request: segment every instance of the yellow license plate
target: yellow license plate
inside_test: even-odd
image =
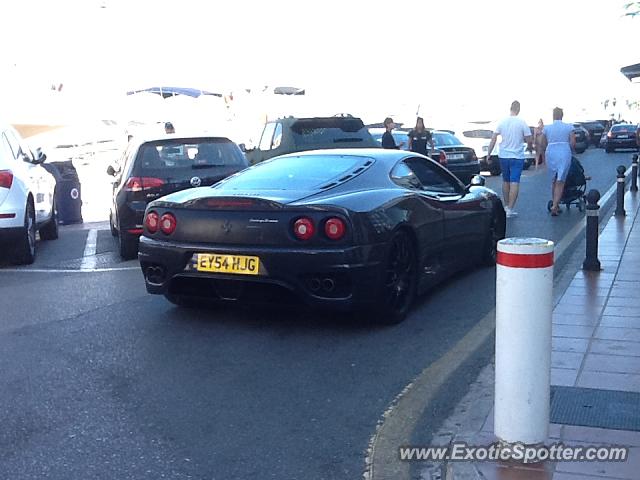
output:
[[[222,254],[208,254],[200,253],[196,255],[196,267],[197,271],[247,275],[259,275],[260,267],[260,262],[259,257],[251,256],[232,255]]]

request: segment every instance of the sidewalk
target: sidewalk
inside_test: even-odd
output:
[[[637,402],[640,398],[640,192],[634,196],[628,192],[625,199],[627,215],[623,220],[612,216],[599,238],[599,257],[603,270],[599,272],[577,272],[555,306],[553,314],[552,367],[551,373],[552,393],[556,391],[552,406],[551,422],[558,421],[558,411],[564,412],[565,423],[551,423],[548,443],[562,442],[567,445],[614,445],[631,447],[628,460],[624,462],[549,462],[525,465],[500,462],[450,463],[442,477],[431,472],[440,471],[441,467],[423,470],[420,479],[435,478],[452,479],[567,480],[640,479],[640,408]],[[446,422],[432,443],[436,445],[445,445],[453,441],[464,441],[471,445],[489,445],[497,440],[493,433],[493,408],[483,420],[477,421],[478,409],[472,416],[469,410],[486,408],[493,403],[493,368],[492,364],[482,373],[478,382],[457,410],[459,418]],[[558,387],[578,387],[564,390],[563,398],[570,403],[584,393],[601,397],[605,402],[577,402],[573,407],[587,413],[577,421],[568,408],[554,409],[561,396]],[[460,427],[460,415],[469,421]]]

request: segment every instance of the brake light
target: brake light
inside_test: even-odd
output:
[[[160,219],[160,229],[164,234],[169,235],[173,233],[176,229],[177,223],[176,219],[174,215],[170,213],[164,213]]]
[[[326,220],[324,228],[325,234],[330,240],[338,240],[345,236],[346,228],[345,222],[341,218],[333,217]]]
[[[7,188],[7,189],[11,188],[13,180],[13,174],[11,170],[0,170],[0,188]]]
[[[150,233],[156,233],[158,229],[160,221],[159,215],[155,211],[151,211],[146,215],[145,222],[145,226]]]
[[[447,159],[446,155],[444,151],[441,151],[439,155],[439,163],[443,164],[441,165],[446,165],[447,163]]]
[[[306,241],[310,239],[314,235],[315,231],[314,225],[312,220],[308,218],[304,217],[297,220],[294,224],[294,229],[293,227],[294,235],[300,240]]]
[[[137,192],[142,191],[153,188],[158,188],[165,184],[165,181],[159,178],[151,177],[130,177],[125,185],[125,191]]]

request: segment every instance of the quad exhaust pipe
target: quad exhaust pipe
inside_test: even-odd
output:
[[[160,266],[150,266],[145,270],[147,281],[150,283],[156,285],[160,285],[165,282],[166,274],[164,267]]]
[[[322,279],[318,277],[312,277],[309,283],[310,288],[313,292],[317,293],[321,291],[324,293],[332,293],[335,289],[335,281],[331,278],[327,277]]]

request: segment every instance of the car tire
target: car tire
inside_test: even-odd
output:
[[[493,212],[489,229],[483,250],[482,259],[482,264],[486,266],[495,266],[497,258],[497,243],[505,237],[505,233],[506,219],[504,211],[501,207],[498,211]]]
[[[36,225],[35,210],[32,201],[29,200],[26,207],[25,212],[24,226],[21,230],[20,237],[16,246],[16,254],[15,259],[17,264],[31,264],[34,262],[36,253]]]
[[[57,206],[54,200],[52,207],[52,212],[50,220],[39,230],[41,240],[53,240],[57,239],[59,235],[58,224],[58,217]]]
[[[384,282],[381,289],[381,298],[372,313],[375,323],[389,325],[399,323],[405,319],[415,299],[417,288],[417,255],[413,240],[407,232],[400,230],[395,233],[389,243],[388,251],[383,274]]]
[[[118,235],[118,231],[115,226],[113,220],[113,216],[111,212],[109,215],[110,230],[111,234],[113,237],[117,237]]]
[[[138,253],[138,240],[136,237],[126,233],[120,228],[118,232],[119,251],[120,255],[123,260],[131,260],[136,258]]]

